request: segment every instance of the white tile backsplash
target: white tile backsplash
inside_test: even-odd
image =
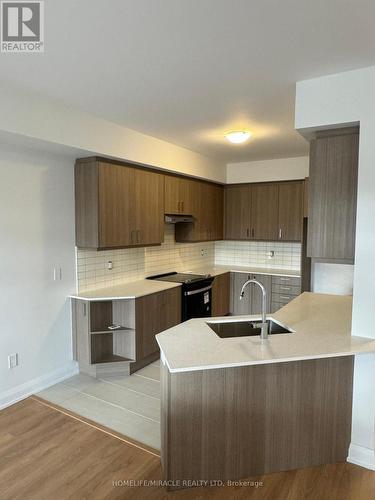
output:
[[[300,270],[301,252],[301,243],[282,242],[226,241],[220,241],[215,243],[215,264],[222,265],[251,266],[265,268],[273,268],[293,270]],[[274,256],[270,258],[270,252],[274,252]]]
[[[174,225],[165,223],[165,232],[164,243],[159,246],[102,251],[77,249],[77,280],[79,292],[97,289],[137,280],[155,274],[171,271],[184,271],[195,268],[210,267],[215,264],[222,265],[249,266],[296,270],[300,270],[300,261],[301,247],[300,243],[226,241],[195,243],[176,243],[174,239]],[[107,269],[108,260],[113,262],[113,270]],[[270,251],[274,251],[274,257],[269,259],[267,255]]]
[[[182,271],[206,266],[210,267],[214,264],[215,242],[189,243],[175,243],[174,226],[171,224],[165,224],[164,244],[158,246],[102,251],[77,249],[77,262],[78,292],[97,289],[137,280],[155,274],[171,271]],[[113,270],[107,269],[108,260],[113,262]]]

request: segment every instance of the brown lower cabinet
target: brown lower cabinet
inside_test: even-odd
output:
[[[264,474],[344,461],[347,457],[351,434],[352,392],[353,382],[353,355],[334,358],[318,359],[170,373],[166,365],[161,365],[161,458],[165,480],[170,482],[169,489],[194,486],[194,482],[235,480]]]
[[[92,301],[72,299],[73,341],[74,359],[78,361],[80,371],[96,377],[116,374],[127,375],[148,364],[159,357],[159,351],[155,335],[181,322],[181,287],[177,287],[134,299],[123,299]]]
[[[245,294],[242,300],[240,300],[240,294],[242,287],[247,280],[254,279],[260,282],[266,289],[267,295],[266,312],[269,313],[271,308],[271,276],[258,274],[233,272],[232,275],[232,281],[231,283],[232,287],[231,294],[232,298],[231,311],[234,315],[245,315],[260,314],[262,307],[262,293],[260,289],[257,285],[248,285],[245,290]]]
[[[213,284],[212,293],[212,317],[220,316],[224,316],[230,313],[230,272],[223,274],[215,277]]]
[[[181,321],[181,289],[178,287],[172,289],[137,298],[135,302],[135,318],[136,340],[136,362],[132,368],[132,371],[141,365],[143,360],[156,353],[158,355],[159,350],[155,335],[180,323]]]

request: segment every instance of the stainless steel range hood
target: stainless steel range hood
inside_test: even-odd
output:
[[[169,215],[165,215],[165,222],[168,223],[172,224],[183,223],[194,223],[194,217],[190,215],[171,215],[167,214]]]

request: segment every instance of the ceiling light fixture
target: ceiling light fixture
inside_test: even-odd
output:
[[[225,134],[225,138],[230,142],[234,144],[239,144],[243,143],[248,140],[251,136],[251,132],[244,130],[240,130],[242,131],[231,131]]]

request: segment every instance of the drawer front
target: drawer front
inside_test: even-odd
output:
[[[276,302],[284,305],[288,303],[296,297],[295,295],[288,294],[284,294],[272,293],[272,302]]]
[[[301,278],[297,277],[281,276],[272,276],[272,284],[279,285],[297,286],[301,287]]]
[[[285,305],[275,301],[272,301],[271,304],[271,313],[275,313],[276,312],[280,309]]]
[[[286,283],[284,284],[274,284],[273,282],[272,287],[272,292],[274,293],[290,295],[297,296],[301,293],[301,287],[297,285],[291,285]]]

